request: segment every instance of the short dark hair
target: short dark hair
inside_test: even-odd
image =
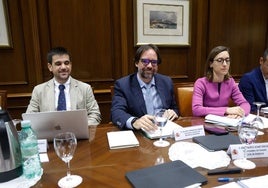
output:
[[[71,56],[69,52],[68,52],[66,48],[62,47],[56,47],[54,48],[53,48],[49,51],[47,55],[47,59],[48,63],[52,64],[52,57],[55,55],[65,55],[63,54],[69,55],[70,60],[71,62]]]
[[[161,59],[160,52],[157,46],[153,44],[145,44],[147,45],[143,45],[138,48],[135,55],[134,59],[134,63],[136,63],[140,61],[140,58],[143,53],[144,52],[150,49],[152,49],[156,52],[157,56],[158,64],[160,64],[162,60]]]
[[[228,47],[222,46],[216,46],[218,47],[214,47],[210,52],[207,58],[206,62],[205,71],[205,76],[209,79],[207,80],[212,81],[213,79],[213,68],[210,67],[211,63],[213,62],[215,57],[220,53],[224,51],[227,51],[229,54],[230,57],[230,51]],[[224,80],[226,80],[230,78],[231,76],[228,71],[228,73],[224,76]]]

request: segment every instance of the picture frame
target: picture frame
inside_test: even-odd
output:
[[[190,0],[134,0],[134,45],[137,46],[150,43],[159,46],[190,46]]]
[[[8,13],[7,0],[0,0],[0,48],[11,48],[13,47],[12,43],[11,34],[10,26]]]

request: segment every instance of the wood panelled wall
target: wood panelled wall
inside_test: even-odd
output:
[[[103,116],[103,122],[110,122],[110,107],[111,101],[110,86],[119,78],[135,71],[133,60],[134,54],[137,48],[134,44],[134,8],[136,0],[16,0],[3,0],[7,5],[9,20],[11,27],[12,48],[0,48],[0,89],[8,90],[8,110],[13,118],[20,118],[28,105],[33,87],[38,84],[48,80],[52,77],[47,68],[46,53],[51,47],[60,46],[66,47],[72,53],[73,69],[72,76],[92,85]],[[190,0],[190,28],[191,45],[186,47],[169,47],[159,46],[163,61],[159,68],[159,72],[171,76],[176,85],[192,83],[199,77],[203,76],[203,69],[207,54],[215,45],[225,45],[231,47],[231,73],[237,80],[244,73],[258,65],[258,60],[268,43],[268,16],[267,12],[268,0]]]

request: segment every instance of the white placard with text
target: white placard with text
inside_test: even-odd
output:
[[[38,139],[38,147],[39,153],[47,153],[48,143],[47,144],[47,139]]]
[[[193,126],[177,129],[174,130],[174,135],[175,141],[177,141],[187,139],[198,136],[203,136],[205,135],[204,126],[202,125],[196,125],[194,126]]]
[[[264,143],[257,143],[248,145],[242,144],[238,144],[230,145],[227,152],[229,154],[231,154],[232,159],[235,159],[244,158],[244,150],[246,145],[246,158],[259,158],[268,157],[268,143],[266,142]]]

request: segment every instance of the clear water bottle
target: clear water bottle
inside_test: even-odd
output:
[[[21,131],[19,135],[22,158],[23,168],[23,176],[27,178],[27,179],[31,179],[39,177],[42,175],[42,169],[39,155],[37,138],[36,134],[32,128],[31,127],[31,123],[29,120],[25,120],[21,122]]]

